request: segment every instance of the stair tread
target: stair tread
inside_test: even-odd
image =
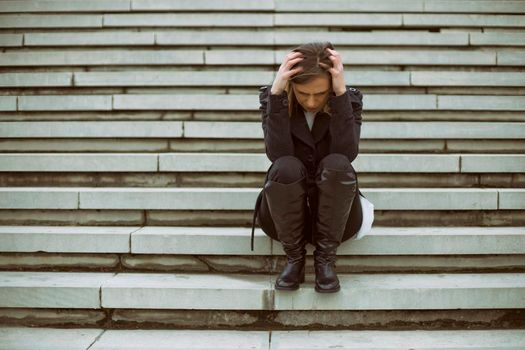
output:
[[[199,254],[222,255],[284,255],[281,245],[269,237],[259,228],[255,229],[255,250],[251,252],[250,245],[251,229],[246,227],[168,226],[37,226],[3,225],[0,229],[0,252],[44,252],[67,253],[123,253],[146,254]],[[490,227],[484,226],[442,227],[437,226],[419,227],[396,227],[374,226],[368,234],[358,240],[351,239],[342,243],[338,250],[338,255],[388,255],[425,254],[432,255],[455,254],[522,254],[525,250],[525,227],[519,226]],[[308,243],[307,254],[312,255],[313,247]]]
[[[113,329],[91,328],[72,328],[68,329],[45,327],[2,327],[0,331],[0,348],[5,349],[35,349],[35,343],[42,349],[46,348],[76,350],[91,350],[145,348],[153,350],[160,349],[256,349],[326,349],[330,348],[345,349],[382,349],[403,350],[408,348],[433,350],[442,349],[508,349],[525,348],[525,330],[518,329],[504,330],[497,329],[477,330],[403,330],[399,331],[377,330],[339,330],[335,331],[323,330],[295,330],[291,331],[273,330],[252,330],[248,331],[236,330],[157,329]]]
[[[314,289],[314,274],[306,274],[306,280],[297,291],[279,291],[274,288],[275,275],[231,273],[123,273],[4,271],[0,273],[0,307],[112,308],[149,309],[278,310],[352,310],[391,309],[516,308],[525,308],[525,273],[417,273],[359,274],[339,273],[341,289],[338,293],[317,293]]]

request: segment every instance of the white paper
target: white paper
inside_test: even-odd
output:
[[[356,240],[360,239],[368,233],[370,232],[374,218],[374,205],[359,193],[359,197],[362,209],[362,223],[360,228],[356,235],[351,238]]]

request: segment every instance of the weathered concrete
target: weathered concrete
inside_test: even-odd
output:
[[[25,349],[60,350],[84,350],[89,348],[91,344],[95,342],[100,335],[104,333],[104,329],[66,329],[44,328],[26,328],[9,327],[5,328],[0,328],[0,349],[14,349],[21,350]]]
[[[82,309],[60,309],[46,308],[42,309],[34,308],[0,308],[0,325],[4,325],[12,327],[17,326],[40,327],[45,326],[57,327],[66,326],[99,327],[106,322],[108,318],[107,311],[102,310]]]
[[[86,271],[114,271],[119,268],[120,260],[118,254],[75,254],[53,253],[0,253],[0,269],[4,270],[45,269],[62,270],[69,271],[72,269]]]

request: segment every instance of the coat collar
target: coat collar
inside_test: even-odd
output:
[[[330,119],[329,115],[323,111],[319,111],[316,115],[314,119],[314,123],[311,132],[308,126],[304,112],[302,108],[298,108],[298,110],[292,116],[290,121],[291,125],[291,131],[296,137],[300,139],[307,144],[312,148],[315,149],[315,144],[321,140],[329,129]]]

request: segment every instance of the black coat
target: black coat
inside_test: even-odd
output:
[[[357,156],[359,149],[360,132],[362,119],[361,115],[363,103],[362,94],[358,89],[346,86],[346,92],[338,97],[332,92],[329,98],[328,103],[332,111],[332,117],[320,110],[315,117],[311,132],[301,107],[290,118],[288,114],[288,99],[285,91],[280,95],[270,95],[271,84],[260,88],[260,109],[262,116],[262,126],[264,134],[266,153],[272,164],[277,158],[287,155],[292,155],[300,159],[308,170],[308,182],[311,183],[315,174],[318,163],[327,155],[331,153],[340,153],[346,156],[352,162]]]
[[[285,91],[279,95],[270,94],[271,85],[261,86],[259,96],[266,155],[272,163],[281,156],[291,155],[300,159],[307,169],[307,183],[310,187],[315,185],[315,175],[319,162],[327,155],[331,153],[339,153],[345,155],[351,162],[356,158],[359,150],[360,133],[362,120],[363,94],[356,88],[346,86],[346,92],[338,97],[332,92],[327,103],[331,106],[332,117],[323,111],[317,112],[311,131],[309,128],[303,110],[299,107],[289,118],[288,113],[288,98]],[[261,199],[260,194],[256,203],[252,227],[252,251],[253,249],[253,232],[257,213]]]

